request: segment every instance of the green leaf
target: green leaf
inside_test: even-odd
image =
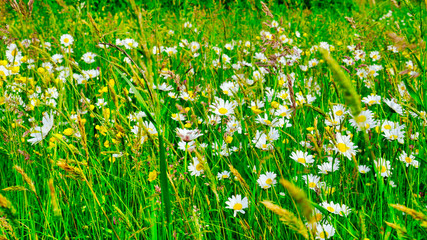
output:
[[[422,105],[423,105],[422,102],[421,97],[420,97],[412,86],[413,85],[410,85],[405,77],[403,78],[402,78],[407,90],[411,97],[415,100],[417,104]]]
[[[113,66],[121,75],[132,89],[138,101],[144,109],[146,113],[147,117],[154,125],[158,133],[159,147],[160,171],[161,195],[162,193],[162,208],[163,208],[168,226],[170,226],[171,216],[171,205],[169,191],[167,173],[167,167],[165,149],[163,141],[163,134],[162,136],[163,131],[159,127],[159,123],[156,121],[154,119],[150,112],[146,103],[139,92],[126,76],[115,66]]]

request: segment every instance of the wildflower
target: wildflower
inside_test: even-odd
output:
[[[377,125],[376,121],[373,116],[373,112],[369,110],[364,110],[366,111],[362,111],[359,115],[355,117],[353,115],[353,119],[350,119],[350,122],[352,126],[357,128],[359,131],[366,130],[373,128]]]
[[[139,44],[135,40],[127,38],[127,39],[122,40],[122,42],[123,46],[127,49],[137,48]]]
[[[176,130],[177,136],[181,138],[182,141],[186,142],[190,142],[194,140],[200,136],[204,135],[199,132],[201,131],[197,129],[191,130],[184,129],[178,128]]]
[[[370,95],[366,97],[363,97],[362,102],[370,106],[374,105],[375,104],[380,104],[381,100],[381,96],[375,95]]]
[[[314,158],[313,156],[308,154],[307,152],[303,152],[299,150],[296,151],[291,154],[291,159],[292,159],[297,162],[303,165],[304,166],[306,166],[306,164],[310,164],[314,162]]]
[[[336,159],[331,158],[333,157],[328,157],[328,162],[326,162],[318,166],[319,170],[320,170],[319,173],[322,174],[328,174],[329,172],[333,172],[339,169],[339,161]]]
[[[233,102],[227,101],[229,100],[225,101],[223,99],[217,98],[217,101],[211,105],[210,106],[211,111],[216,114],[222,116],[228,116],[234,114],[234,108],[235,108],[237,104]]]
[[[371,57],[373,61],[376,61],[380,59],[381,57],[378,51],[374,51],[370,53],[370,57]]]
[[[156,170],[154,170],[149,173],[148,181],[151,182],[153,181],[157,178],[158,174]]]
[[[333,149],[336,153],[339,153],[343,155],[349,159],[356,155],[356,148],[358,147],[353,144],[355,143],[352,143],[349,136],[342,135],[341,133],[337,133],[336,138],[336,144]]]
[[[193,163],[190,163],[189,167],[188,165],[188,170],[190,171],[192,176],[199,176],[204,172],[204,168],[203,163],[201,163],[197,157],[193,157]]]
[[[316,225],[316,235],[316,239],[322,239],[320,240],[327,239],[328,239],[334,236],[335,232],[335,228],[331,225],[327,223],[326,224],[322,224],[318,223]]]
[[[387,177],[391,176],[391,166],[390,161],[388,161],[382,158],[378,158],[378,159],[374,161],[375,167],[376,168],[378,173],[383,177]]]
[[[196,52],[197,51],[200,49],[200,44],[197,42],[191,42],[189,45],[189,47],[192,52]]]
[[[82,60],[86,63],[90,64],[95,62],[95,60],[96,54],[95,54],[91,52],[89,52],[85,53],[82,57]]]
[[[61,36],[60,40],[61,44],[65,47],[67,47],[73,44],[74,38],[69,34],[65,34]]]
[[[385,131],[383,134],[384,137],[390,141],[392,141],[396,140],[401,144],[405,143],[404,142],[404,137],[405,131],[399,128],[395,128],[388,131]]]
[[[303,179],[310,189],[315,190],[318,186],[319,180],[320,182],[320,177],[319,177],[315,175],[309,174],[310,175],[302,176]]]
[[[276,183],[276,174],[272,172],[266,172],[265,174],[261,174],[258,179],[257,182],[260,186],[261,188],[266,189],[270,188],[270,187],[275,185]]]
[[[34,128],[32,133],[30,135],[32,138],[28,140],[32,145],[36,144],[40,142],[45,138],[52,128],[54,123],[54,119],[52,113],[50,115],[46,113],[42,114],[44,115],[42,120],[43,126],[40,127],[38,126]]]
[[[188,142],[180,141],[178,144],[178,148],[179,150],[191,152],[195,150],[196,146],[194,141]]]
[[[237,212],[239,212],[243,214],[245,214],[245,212],[246,211],[242,210],[248,207],[248,201],[247,197],[245,197],[242,199],[241,195],[236,195],[231,197],[229,197],[227,203],[226,201],[227,206],[226,208],[235,210],[234,211],[234,217],[236,217]]]
[[[217,174],[217,178],[220,180],[226,179],[230,178],[230,172],[226,171],[222,171],[224,172],[220,172]]]
[[[408,167],[411,165],[417,167],[418,167],[418,162],[419,161],[415,160],[415,156],[412,154],[409,155],[404,151],[400,154],[399,159],[399,160],[405,163],[407,168]]]
[[[397,103],[395,99],[385,99],[384,102],[392,109],[397,113],[400,115],[403,115],[403,109],[401,105]]]
[[[368,166],[364,165],[359,165],[358,168],[359,173],[365,174],[369,172],[370,170],[370,168]]]

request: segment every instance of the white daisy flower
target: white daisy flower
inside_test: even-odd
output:
[[[236,195],[231,197],[230,197],[226,203],[227,204],[226,208],[235,210],[234,211],[234,217],[236,217],[237,212],[239,212],[243,214],[245,214],[245,212],[246,211],[242,210],[248,207],[248,201],[247,197],[245,197],[242,199],[241,195]]]

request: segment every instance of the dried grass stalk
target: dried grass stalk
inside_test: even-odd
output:
[[[31,191],[35,194],[37,195],[34,183],[33,182],[24,171],[20,166],[15,165],[14,168],[18,173],[20,173],[24,180],[29,186]]]
[[[230,170],[235,177],[236,177],[243,187],[244,187],[248,190],[250,189],[248,185],[237,170],[231,165],[229,165]]]
[[[280,216],[280,220],[291,229],[303,236],[305,239],[309,239],[309,235],[308,230],[302,221],[298,218],[291,212],[287,210],[280,207],[280,206],[273,204],[271,201],[265,200],[261,202],[265,207],[276,214]]]
[[[319,49],[323,56],[325,60],[328,64],[333,73],[335,79],[338,83],[340,89],[343,93],[346,104],[350,107],[351,112],[353,116],[358,116],[361,111],[361,102],[360,97],[355,90],[352,85],[351,81],[347,77],[340,66],[330,55],[327,51],[323,49]]]
[[[27,191],[28,189],[22,186],[16,185],[18,186],[13,186],[2,189],[2,191],[8,192],[9,191]]]
[[[297,203],[301,208],[303,216],[310,222],[311,222],[312,216],[312,207],[306,195],[303,191],[287,180],[286,180],[282,178],[280,182],[288,191],[291,196]]]
[[[412,216],[415,219],[423,222],[427,221],[427,216],[422,213],[410,208],[408,208],[405,206],[397,204],[390,204],[390,206],[400,211]]]
[[[266,4],[262,1],[261,0],[262,10],[267,16],[268,16],[272,18],[274,18],[273,14],[272,13]]]
[[[397,232],[399,239],[405,237],[407,235],[407,231],[405,227],[399,225],[394,223],[392,223],[385,221],[386,224],[397,231]]]

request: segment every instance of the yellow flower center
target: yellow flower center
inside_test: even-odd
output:
[[[266,181],[266,184],[271,185],[273,182],[274,181],[270,178],[269,177]]]
[[[359,116],[355,118],[357,119],[355,119],[357,123],[361,123],[366,121],[367,117],[366,119],[366,116],[362,115]]]
[[[227,95],[228,95],[229,91],[228,90],[224,90],[223,93]]]
[[[296,160],[300,163],[304,163],[302,164],[306,163],[306,159],[304,158],[299,158]]]
[[[398,136],[396,135],[392,135],[389,137],[393,140],[399,139],[398,138]]]
[[[374,100],[372,100],[367,103],[370,105],[371,105],[375,103],[377,101]]]
[[[218,111],[220,114],[224,115],[228,113],[228,110],[225,108],[219,108]]]
[[[343,115],[343,111],[342,110],[338,110],[336,113],[337,116],[342,116]]]
[[[222,175],[223,180],[224,179],[228,178],[228,175],[224,174],[225,175]]]
[[[200,163],[196,165],[196,170],[199,171],[203,170],[203,165]]]
[[[345,144],[343,143],[338,143],[337,146],[338,150],[343,153],[347,152],[350,148]]]
[[[411,163],[412,161],[413,160],[409,157],[405,157],[405,161],[408,163]]]
[[[65,43],[68,43],[69,41],[68,37],[67,39],[66,37],[64,40]]]
[[[265,149],[267,148],[267,145],[266,144],[262,144],[262,148]]]
[[[268,125],[271,125],[271,121],[267,120],[264,120],[264,123]]]
[[[330,206],[328,206],[327,209],[329,212],[333,212],[336,210]]]
[[[390,130],[392,127],[388,124],[384,126],[384,129]]]
[[[388,169],[384,166],[381,166],[381,173],[385,173],[387,170]]]
[[[328,237],[328,233],[325,231],[324,231],[320,233],[319,236],[321,239],[327,239]]]
[[[18,53],[19,52],[15,49],[13,50],[12,50],[11,54],[12,56],[16,56]]]
[[[242,209],[242,207],[243,207],[241,203],[236,203],[233,207],[233,209],[237,211]]]
[[[312,182],[310,182],[309,185],[310,188],[315,188],[316,187],[316,183]]]

